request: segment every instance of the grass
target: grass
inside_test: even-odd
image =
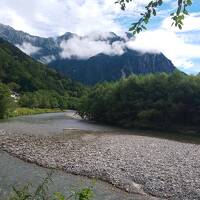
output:
[[[23,187],[19,189],[13,187],[13,193],[6,199],[9,200],[92,200],[94,195],[92,189],[92,187],[88,187],[84,188],[79,191],[77,191],[73,192],[70,196],[65,197],[62,193],[58,192],[51,194],[51,192],[49,190],[49,186],[52,181],[52,172],[46,175],[48,176],[44,178],[41,184],[34,190],[33,189],[31,185],[31,184],[26,185]]]
[[[32,115],[46,113],[61,112],[61,110],[59,109],[49,109],[33,108],[25,108],[19,107],[17,108],[13,111],[10,113],[9,112],[9,117],[15,117],[19,116]]]

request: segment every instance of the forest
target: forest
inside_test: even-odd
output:
[[[162,73],[160,74],[138,75],[140,76],[133,75],[126,79],[115,82],[100,84],[92,88],[88,94],[82,97],[78,112],[83,118],[95,121],[131,128],[135,127],[144,128],[152,128],[161,129],[179,126],[199,126],[200,122],[200,76],[187,75],[181,72],[177,71],[171,74]]]

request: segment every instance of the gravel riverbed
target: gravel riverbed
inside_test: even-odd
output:
[[[36,163],[39,165],[47,167],[61,169],[69,173],[91,177],[99,178],[129,192],[136,193],[146,193],[158,198],[177,199],[186,200],[193,199],[200,199],[200,145],[190,144],[151,137],[133,135],[129,134],[92,132],[74,130],[70,130],[60,135],[52,136],[36,136],[9,134],[0,130],[0,148],[26,161]]]

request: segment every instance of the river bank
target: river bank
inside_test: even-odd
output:
[[[47,173],[50,173],[52,171],[50,169],[38,166],[32,163],[28,163],[21,160],[5,152],[0,150],[0,161],[1,159],[0,166],[0,200],[7,200],[7,198],[12,192],[12,186],[19,188],[23,187],[29,183],[31,183],[31,188],[34,189],[42,182],[43,178],[47,176]],[[52,183],[48,184],[50,194],[53,194],[55,192],[61,192],[63,195],[68,196],[74,191],[78,191],[84,188],[93,186],[94,197],[93,200],[144,200],[143,196],[134,194],[134,195],[129,194],[121,190],[116,188],[109,184],[98,180],[92,180],[86,177],[79,176],[66,173],[61,170],[54,170],[52,177]]]
[[[46,167],[65,170],[63,171],[74,174],[97,178],[113,184],[113,185],[129,192],[143,194],[147,193],[159,198],[178,199],[200,199],[200,167],[199,163],[200,155],[200,146],[193,144],[189,144],[162,139],[135,135],[117,132],[103,132],[68,130],[65,133],[53,136],[42,136],[7,134],[2,132],[0,136],[0,148],[22,159]]]
[[[5,130],[12,135],[13,134],[22,135],[27,134],[31,136],[41,137],[46,136],[58,136],[62,134],[64,129],[75,130],[79,129],[83,131],[104,132],[109,132],[118,130],[119,129],[107,126],[100,125],[82,120],[76,114],[74,111],[69,110],[65,112],[55,113],[50,113],[12,118],[5,120],[0,120],[0,130]],[[7,199],[1,197],[6,197],[11,191],[13,186],[23,186],[30,183],[36,186],[40,183],[40,181],[50,169],[38,166],[33,163],[29,163],[24,160],[17,158],[17,156],[9,154],[4,151],[0,149],[0,194],[0,199]],[[100,180],[96,180],[93,191],[95,195],[93,200],[143,200],[152,199],[147,195],[139,194],[135,194],[128,193],[113,186],[112,185]],[[55,178],[53,184],[54,182],[53,190],[50,192],[61,192],[64,194],[68,195],[68,192],[74,190],[76,191],[86,186],[91,186],[93,181],[84,176],[72,175],[71,173],[67,173],[63,170],[58,170],[58,173]]]

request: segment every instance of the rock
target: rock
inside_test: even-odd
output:
[[[200,158],[200,145],[182,143],[161,139],[142,136],[138,136],[129,134],[109,134],[103,133],[100,137],[98,133],[87,135],[87,141],[84,134],[78,133],[78,137],[75,137],[73,132],[73,138],[63,135],[41,137],[22,135],[10,135],[0,130],[0,148],[9,152],[24,160],[36,163],[45,167],[56,168],[62,169],[69,173],[91,177],[99,178],[129,192],[144,194],[144,192],[160,198],[177,199],[200,199],[200,166],[199,162]]]

